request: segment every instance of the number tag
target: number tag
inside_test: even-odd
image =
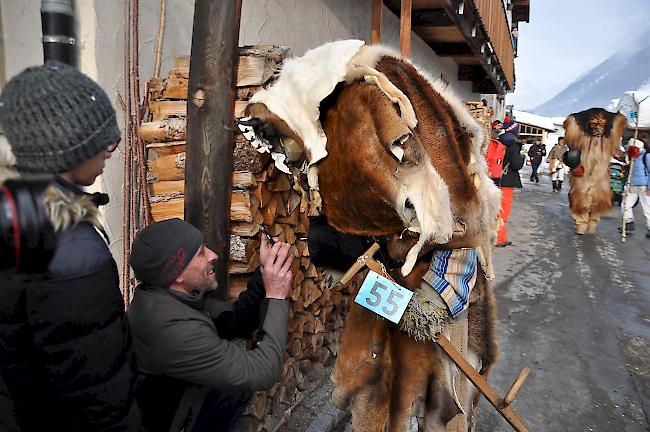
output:
[[[356,297],[355,302],[377,314],[395,323],[399,322],[412,296],[413,292],[403,287],[370,270]]]

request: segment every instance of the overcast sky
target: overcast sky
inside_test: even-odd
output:
[[[515,104],[516,109],[531,109],[554,96],[581,75],[601,62],[650,27],[650,0],[531,0],[530,23],[520,23],[519,29],[518,56],[515,60],[516,67],[516,91],[507,97],[508,103]]]

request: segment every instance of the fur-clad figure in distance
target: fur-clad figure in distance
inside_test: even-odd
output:
[[[628,121],[625,116],[608,112],[600,108],[594,108],[569,115],[562,126],[566,129],[565,140],[570,150],[581,150],[580,166],[572,170],[570,185],[569,200],[575,222],[576,233],[581,235],[587,232],[593,233],[597,228],[602,214],[607,212],[611,209],[612,205],[608,168],[610,158],[619,147],[623,131]]]

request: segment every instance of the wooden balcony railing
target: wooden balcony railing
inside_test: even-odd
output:
[[[487,35],[510,88],[512,89],[514,84],[514,53],[509,25],[503,1],[499,0],[474,0],[478,13],[484,28]]]

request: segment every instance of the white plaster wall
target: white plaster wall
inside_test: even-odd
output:
[[[332,40],[353,38],[369,40],[371,23],[371,0],[243,0],[240,36],[240,45],[272,44],[289,46],[294,54],[301,55],[307,50]],[[74,7],[78,26],[79,68],[98,82],[113,101],[121,126],[125,117],[117,94],[124,94],[124,2],[115,0],[77,0]],[[40,19],[40,0],[1,0],[6,71],[7,80],[28,66],[42,63]],[[175,56],[190,54],[194,0],[167,0],[167,20],[163,50],[161,75],[166,76]],[[106,191],[112,198],[104,213],[107,228],[112,241],[111,250],[121,266],[122,258],[122,201],[123,154],[119,149],[108,162],[104,174],[93,188]],[[480,100],[480,95],[471,92],[471,83],[457,81],[457,65],[451,60],[438,57],[419,37],[412,35],[412,61],[420,66],[434,79],[445,73],[454,92],[463,100]],[[153,75],[155,50],[159,18],[160,0],[140,0],[139,51],[141,86]],[[399,19],[384,7],[382,29],[382,43],[399,50]]]

